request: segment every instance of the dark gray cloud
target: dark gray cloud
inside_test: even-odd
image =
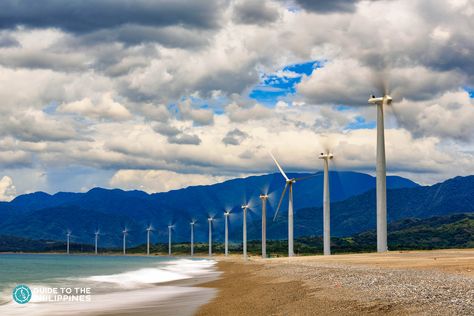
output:
[[[137,0],[133,1],[127,0],[91,0],[73,1],[51,0],[38,1],[34,0],[2,0],[0,4],[0,28],[14,28],[19,25],[35,28],[42,28],[55,27],[69,32],[83,34],[103,29],[114,28],[128,24],[133,24],[160,27],[175,25],[182,25],[194,28],[208,29],[217,27],[223,1],[215,0]]]
[[[6,67],[13,68],[49,69],[57,71],[77,71],[86,69],[86,60],[83,55],[75,54],[60,54],[48,52],[30,51],[17,51],[13,52],[0,52],[0,64]]]
[[[181,144],[198,145],[201,143],[201,139],[196,135],[184,134],[185,133],[182,134],[168,137],[168,142],[174,144]]]
[[[255,24],[259,25],[264,24],[275,21],[279,17],[277,9],[269,6],[266,2],[262,1],[249,1],[247,0],[237,4],[234,8],[233,17],[233,21],[238,23],[245,24]]]
[[[355,9],[357,1],[355,0],[298,0],[294,0],[299,6],[308,11],[324,13],[337,12],[353,12]]]
[[[167,136],[169,137],[178,135],[180,132],[180,130],[175,127],[171,126],[167,124],[159,124],[153,127],[154,131],[162,135]]]
[[[158,42],[165,47],[176,48],[196,48],[204,46],[209,43],[210,38],[212,38],[212,30],[190,29],[180,26],[157,27],[131,24],[128,24],[109,29],[103,29],[93,32],[85,34],[79,38],[82,43],[92,45],[103,43],[105,41],[112,42],[116,41],[124,43],[128,45],[136,45],[149,42]]]
[[[242,141],[243,141],[249,137],[250,136],[246,133],[236,128],[236,129],[233,130],[228,132],[222,140],[223,143],[227,145],[240,145]]]

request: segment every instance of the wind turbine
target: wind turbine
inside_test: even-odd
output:
[[[247,211],[249,207],[249,206],[247,203],[246,205],[242,205],[241,207],[243,210],[243,252],[244,260],[247,260],[247,228],[246,223]]]
[[[392,103],[392,97],[385,92],[383,97],[376,97],[372,95],[368,102],[377,106],[377,139],[376,162],[376,180],[377,212],[377,252],[384,252],[388,250],[387,245],[387,212],[386,189],[386,165],[385,150],[384,127],[384,108]]]
[[[170,225],[168,226],[169,240],[168,255],[171,256],[171,248],[172,232],[172,228],[174,228],[174,225]]]
[[[71,232],[69,229],[67,232],[67,254],[70,254],[70,242]]]
[[[285,186],[279,201],[278,206],[273,219],[275,221],[279,210],[287,189],[288,189],[289,193],[288,206],[288,257],[294,256],[294,241],[293,243],[294,236],[293,227],[294,229],[293,218],[293,184],[297,182],[314,176],[314,175],[306,177],[298,178],[293,178],[289,179],[276,159],[271,152],[270,154],[278,168],[281,173],[285,179]]]
[[[190,244],[191,250],[190,250],[191,252],[191,256],[195,255],[194,254],[194,226],[196,222],[196,221],[192,220],[194,221],[190,222],[191,230],[191,246]]]
[[[228,219],[229,221],[228,217],[230,216],[230,211],[226,211],[224,212],[225,220],[225,256],[228,256]]]
[[[328,152],[329,153],[321,153],[318,159],[322,159],[324,164],[324,169],[323,202],[323,233],[324,255],[331,255],[330,244],[330,201],[329,180],[329,176],[328,172],[329,164],[329,160],[333,159],[333,154]]]
[[[213,218],[211,217],[208,218],[209,228],[209,256],[212,256],[212,226]]]
[[[128,231],[126,227],[122,232],[123,236],[123,253],[125,256],[126,252],[126,236],[128,235]]]
[[[151,225],[150,225],[146,228],[147,236],[147,255],[150,255],[150,234],[153,229]]]
[[[266,204],[268,199],[268,195],[266,194],[262,194],[259,196],[262,201],[262,235],[261,239],[262,245],[262,258],[266,258],[267,257],[266,250]]]
[[[95,234],[95,253],[97,256],[98,252],[98,237],[100,234],[100,230],[96,230],[94,234]]]

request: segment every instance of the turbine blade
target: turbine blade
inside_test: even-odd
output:
[[[288,181],[289,179],[278,162],[271,152],[270,153],[270,154],[272,158],[276,164],[279,170],[286,180]]]
[[[295,179],[295,181],[299,181],[304,180],[315,177],[316,175],[317,177],[317,174],[313,174],[311,175],[298,178]]]
[[[288,187],[288,183],[286,183],[286,184],[283,191],[278,204],[273,220],[274,222],[277,216],[283,199],[285,195],[286,191]]]

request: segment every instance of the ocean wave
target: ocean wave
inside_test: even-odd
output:
[[[143,286],[156,284],[188,279],[198,276],[204,276],[213,272],[215,261],[211,260],[200,260],[181,259],[164,262],[160,262],[159,266],[155,268],[145,268],[116,274],[91,276],[90,277],[82,278],[83,281],[90,282],[94,282],[114,284],[122,288],[138,288]]]

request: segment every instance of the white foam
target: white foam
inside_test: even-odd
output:
[[[136,311],[151,311],[156,315],[192,315],[198,306],[207,302],[216,294],[214,289],[181,286],[152,286],[155,284],[204,276],[216,275],[214,267],[216,262],[212,260],[198,260],[180,259],[167,262],[160,262],[157,268],[146,268],[117,274],[92,276],[84,278],[67,279],[71,281],[75,280],[92,288],[91,302],[42,302],[35,299],[34,295],[29,303],[22,305],[18,304],[11,300],[7,303],[0,306],[0,315],[81,315],[112,314],[118,311],[132,314]],[[31,287],[47,287],[49,285],[31,284]],[[93,289],[101,288],[108,292],[98,292]]]
[[[206,275],[212,273],[215,261],[211,260],[198,260],[181,259],[162,263],[161,266],[156,268],[146,268],[117,274],[107,275],[101,275],[88,277],[82,280],[103,283],[110,283],[115,284],[123,288],[139,288],[146,285],[163,283],[168,282],[187,279],[197,276]]]
[[[31,315],[37,316],[76,315],[86,316],[87,315],[112,315],[117,313],[133,314],[142,312],[147,314],[160,315],[193,315],[199,306],[209,301],[216,293],[215,289],[190,287],[166,286],[162,286],[152,288],[118,292],[93,296],[91,302],[70,302],[38,303],[30,302],[26,304],[22,305],[13,302],[0,306],[0,315],[16,316]]]

